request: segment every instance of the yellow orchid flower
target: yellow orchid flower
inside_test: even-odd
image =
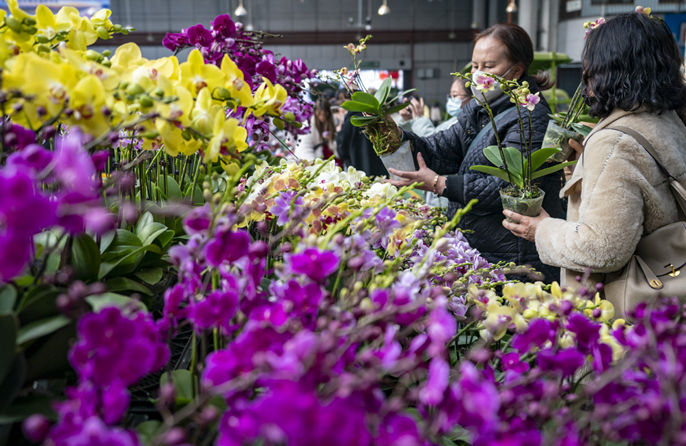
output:
[[[607,325],[606,324],[602,324],[599,331],[600,335],[599,341],[610,346],[612,348],[613,356],[613,362],[619,360],[624,356],[626,352],[626,348],[621,345],[614,336],[612,336]]]
[[[111,15],[112,11],[104,8],[99,10],[91,16],[90,21],[94,27],[103,27],[108,29],[112,27],[113,23],[108,19]]]
[[[221,63],[221,71],[225,74],[227,81],[226,87],[234,98],[238,99],[238,105],[246,107],[252,106],[255,101],[251,93],[250,86],[245,82],[243,73],[231,59],[225,54]]]
[[[111,91],[116,88],[120,80],[116,72],[102,64],[84,57],[84,53],[67,48],[59,48],[59,55],[62,56],[63,60],[73,66],[77,71],[79,77],[87,75],[94,75],[102,82],[106,90]]]
[[[502,338],[513,321],[513,311],[511,308],[501,305],[496,301],[492,301],[486,307],[487,315],[483,322],[483,328],[480,332],[481,337],[486,340],[498,340]]]
[[[239,125],[238,121],[233,118],[226,119],[222,111],[215,115],[213,130],[213,136],[207,146],[204,156],[205,162],[216,162],[220,156],[228,155],[231,151],[240,152],[247,148],[246,137],[247,139],[247,130]]]
[[[194,106],[194,102],[190,93],[184,88],[165,77],[159,77],[157,87],[164,97],[177,97],[175,101],[167,103],[161,102],[157,103],[156,108],[161,117],[177,122],[184,126],[190,126],[191,122],[191,114]]]
[[[81,17],[77,9],[72,7],[62,7],[55,16],[58,24],[70,25],[70,32],[67,41],[67,47],[77,50],[85,51],[89,45],[93,44],[98,38],[97,32],[90,21],[86,17]]]
[[[106,93],[103,85],[99,78],[93,75],[88,75],[80,80],[73,88],[69,104],[73,111],[70,121],[82,127],[83,130],[97,137],[111,130],[109,124],[102,111],[102,107],[106,105]]]
[[[129,42],[118,47],[111,58],[111,68],[115,71],[125,80],[130,80],[130,74],[138,67],[146,63],[148,60],[143,58],[140,48],[135,43]]]
[[[212,99],[210,89],[206,87],[199,91],[195,104],[191,113],[191,126],[200,133],[204,135],[210,135],[214,132],[212,130],[215,125],[216,116],[224,117],[224,109]]]
[[[33,53],[22,53],[12,60],[3,74],[3,87],[7,89],[16,89],[22,91],[25,95],[35,97],[32,101],[24,101],[26,113],[39,106],[45,107],[49,115],[54,116],[61,108],[70,95],[73,87],[78,80],[77,73],[73,66],[69,64],[43,58]],[[36,119],[38,115],[32,114],[29,119]]]
[[[157,119],[155,123],[156,128],[160,135],[160,139],[163,144],[165,152],[172,156],[176,156],[180,153],[189,156],[197,152],[202,146],[202,141],[193,138],[186,140],[183,136],[182,129],[176,125],[164,119]]]
[[[6,2],[10,13],[14,18],[20,21],[32,16],[20,8],[17,0],[7,0]]]
[[[181,77],[180,66],[177,57],[173,56],[151,60],[146,65],[150,67],[151,72],[150,74],[152,79],[155,79],[159,76],[165,77],[174,82],[178,82]]]
[[[211,64],[206,64],[199,50],[195,49],[189,54],[188,60],[180,65],[181,75],[181,82],[184,87],[191,92],[195,97],[203,88],[208,87],[211,91],[218,87],[223,87],[226,82],[226,75],[217,67]]]
[[[281,107],[284,103],[287,97],[287,91],[279,84],[274,85],[267,79],[263,77],[263,84],[260,85],[254,95],[255,101],[255,109],[252,111],[255,116],[261,116],[266,113],[272,115],[280,115]]]
[[[50,9],[43,4],[39,4],[36,9],[36,20],[37,22],[36,27],[38,30],[38,34],[50,39],[54,38],[57,33],[62,31],[66,31],[71,28],[71,24],[63,23],[58,23],[57,19]]]

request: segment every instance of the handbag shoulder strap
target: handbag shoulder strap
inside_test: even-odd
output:
[[[675,178],[669,171],[660,161],[654,148],[650,142],[638,132],[630,128],[622,126],[613,126],[611,128],[631,136],[649,153],[663,173],[671,180],[675,180]]]
[[[471,151],[482,138],[486,133],[492,129],[491,123],[487,124],[479,131],[470,144],[465,154]],[[515,105],[504,110],[499,113],[494,117],[494,121],[497,127],[513,110],[517,110],[516,109]]]
[[[630,128],[622,126],[614,126],[610,128],[629,135],[635,139],[651,156],[665,176],[668,178],[670,185],[670,189],[681,212],[682,216],[686,217],[686,190],[660,161],[658,157],[655,149],[649,141],[638,132]]]

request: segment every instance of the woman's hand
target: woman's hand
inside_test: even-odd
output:
[[[418,186],[419,189],[435,192],[440,194],[445,187],[445,178],[438,175],[432,170],[427,167],[420,152],[417,155],[417,161],[420,169],[416,171],[401,171],[391,168],[388,169],[389,172],[405,179],[401,180],[392,180],[390,181],[394,186],[401,187],[420,182],[423,183],[422,186]]]
[[[399,115],[400,115],[402,121],[408,121],[412,119],[413,119],[412,111],[411,110],[411,106],[408,106],[399,111]],[[403,103],[408,101],[407,98],[403,98]]]
[[[532,242],[535,242],[535,235],[538,224],[544,219],[551,216],[546,211],[542,209],[540,214],[535,217],[528,217],[509,210],[504,210],[503,214],[507,217],[512,220],[512,222],[505,219],[502,223],[504,227],[510,231],[516,236],[523,238]]]
[[[424,116],[424,102],[423,98],[419,98],[418,100],[414,98],[412,98],[410,102],[412,104],[408,107],[411,111],[413,118],[418,118]]]

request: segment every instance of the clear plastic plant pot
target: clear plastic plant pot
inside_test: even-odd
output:
[[[391,168],[401,171],[415,171],[414,157],[412,153],[409,141],[404,141],[396,151],[380,155],[379,156],[387,170]],[[402,180],[403,178],[389,173],[391,179],[398,180]]]
[[[521,191],[511,187],[507,187],[499,190],[503,208],[526,216],[534,217],[539,215],[541,211],[545,193],[544,191],[537,187],[533,187],[534,196],[530,198],[525,198],[521,196]],[[508,221],[511,221],[508,217]]]
[[[574,149],[569,146],[569,138],[573,139],[580,142],[584,139],[583,135],[571,129],[566,129],[557,124],[554,120],[550,120],[548,124],[544,138],[541,147],[552,147],[559,148],[562,150],[550,158],[551,160],[557,162],[565,162],[570,156]]]

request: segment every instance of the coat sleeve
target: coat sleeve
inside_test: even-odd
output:
[[[421,137],[411,132],[403,132],[403,139],[411,142],[414,152],[421,153],[428,167],[440,175],[455,174],[458,170],[463,158],[463,139],[461,133],[461,126],[455,125],[444,131],[437,133],[427,137]]]
[[[436,133],[436,129],[431,120],[425,116],[421,116],[413,120],[411,127],[411,131],[415,134],[419,136],[429,136]]]
[[[637,246],[643,232],[644,204],[641,183],[646,181],[645,176],[639,169],[637,159],[649,155],[640,153],[635,142],[628,136],[613,130],[602,130],[587,142],[582,160],[584,168],[578,222],[549,218],[539,223],[536,233],[536,246],[543,263],[583,272],[587,267],[593,272],[612,272],[621,269],[630,259]]]

